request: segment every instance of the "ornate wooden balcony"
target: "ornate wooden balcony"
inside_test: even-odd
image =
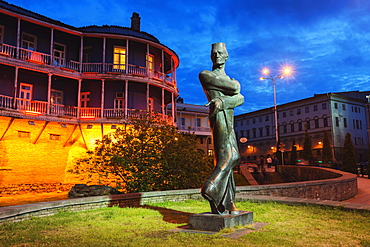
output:
[[[77,72],[81,73],[112,74],[130,75],[148,78],[160,81],[170,86],[175,87],[176,85],[175,79],[170,76],[159,71],[153,70],[149,70],[148,68],[136,65],[128,64],[99,63],[81,63],[77,61],[68,60],[58,57],[54,57],[49,54],[39,52],[21,48],[17,49],[17,47],[6,44],[2,43],[4,44],[0,44],[0,56],[9,57],[32,63],[45,65],[63,70]]]

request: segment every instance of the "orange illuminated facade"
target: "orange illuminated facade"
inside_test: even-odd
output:
[[[140,30],[140,16],[133,12],[130,28],[115,26],[92,26],[76,28],[0,0],[0,184],[55,182],[68,183],[66,171],[78,154],[93,146],[94,142],[105,134],[127,123],[127,118],[138,110],[155,112],[174,125],[175,108],[169,112],[165,109],[168,104],[174,105],[178,94],[176,82],[176,70],[179,65],[179,59],[176,53],[161,43],[153,36]]]

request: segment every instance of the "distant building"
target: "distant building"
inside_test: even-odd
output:
[[[180,103],[184,101],[178,101],[176,104],[176,119],[175,123],[180,132],[186,132],[195,134],[198,140],[198,149],[202,150],[209,155],[213,155],[213,143],[211,129],[210,129],[208,117],[209,113],[209,108],[205,106],[199,105]],[[167,108],[170,112],[172,110],[171,105]]]
[[[335,161],[340,162],[342,158],[342,151],[346,132],[351,134],[358,161],[362,161],[367,160],[368,156],[369,133],[369,105],[366,98],[370,91],[362,92],[355,91],[351,92],[316,94],[312,97],[292,102],[277,106],[278,118],[278,129],[280,141],[283,146],[285,162],[289,162],[293,141],[294,139],[298,154],[298,158],[302,158],[303,142],[306,129],[311,139],[314,160],[321,161],[323,142],[323,130],[327,131],[330,137],[330,141],[333,154]],[[238,141],[242,136],[249,140],[245,143],[238,142],[243,161],[255,161],[257,157],[271,155],[275,153],[276,149],[274,114],[274,108],[272,107],[256,111],[235,116],[235,129]]]
[[[176,79],[176,70],[179,65],[179,59],[176,53],[152,35],[140,30],[140,16],[133,12],[130,28],[115,26],[91,26],[76,28],[0,0],[0,176],[0,184],[27,183],[57,183],[70,181],[66,172],[80,154],[93,147],[96,139],[100,139],[105,134],[125,125],[129,116],[138,110],[155,112],[173,124],[176,108],[166,114],[166,105],[174,104],[178,94]]]

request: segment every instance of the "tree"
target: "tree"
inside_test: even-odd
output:
[[[305,133],[303,147],[303,152],[302,156],[305,160],[309,161],[310,164],[312,164],[312,154],[311,141],[307,131],[307,129],[306,128]]]
[[[296,165],[297,161],[297,149],[295,145],[295,140],[293,140],[292,143],[292,149],[290,159],[290,164],[292,165]]]
[[[201,186],[201,181],[204,182],[212,169],[212,162],[203,154],[196,150],[197,141],[194,135],[179,133],[175,127],[162,120],[153,114],[147,113],[140,113],[130,119],[125,129],[118,128],[115,132],[105,135],[101,140],[97,140],[94,150],[87,152],[87,157],[79,160],[76,164],[72,172],[89,174],[91,176],[95,175],[106,178],[115,178],[125,192],[138,192],[160,190],[164,189],[197,188]]]
[[[324,165],[328,165],[332,163],[333,155],[332,157],[332,152],[330,144],[329,136],[326,130],[322,131],[324,132],[323,144],[322,159]]]
[[[343,145],[342,164],[340,170],[353,173],[357,173],[357,166],[356,162],[355,151],[354,146],[352,142],[351,135],[350,133],[347,133],[345,137],[344,146]]]

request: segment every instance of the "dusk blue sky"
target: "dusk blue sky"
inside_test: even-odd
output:
[[[370,0],[231,0],[227,1],[189,0],[174,0],[170,1],[150,0],[141,1],[117,0],[6,0],[8,2],[70,25],[77,27],[92,25],[117,25],[129,27],[132,12],[138,12],[141,18],[141,30],[151,34],[158,38],[160,42],[174,50],[180,58],[180,66],[177,72],[177,77],[180,96],[189,104],[203,104],[208,103],[198,80],[198,73],[205,69],[210,70],[212,65],[209,55],[212,42],[226,42],[229,54],[226,70],[227,74],[240,82],[246,103],[236,109],[236,114],[258,110],[273,106],[273,87],[271,81],[260,81],[261,69],[266,66],[270,68],[273,75],[280,73],[281,65],[292,64],[295,69],[294,78],[277,81],[277,103],[281,104],[313,96],[315,94],[358,90],[362,91],[369,90],[370,72]]]

